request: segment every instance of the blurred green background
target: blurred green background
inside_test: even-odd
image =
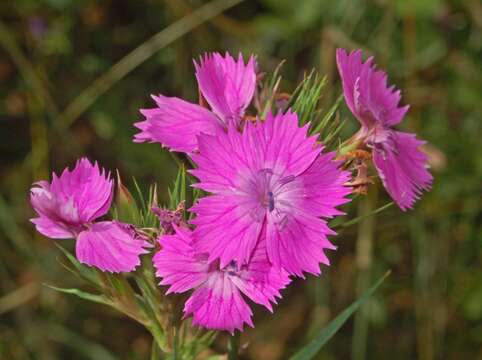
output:
[[[41,284],[48,283],[66,287],[82,285],[56,261],[62,256],[50,240],[37,235],[28,220],[34,215],[28,204],[28,191],[33,181],[49,177],[50,169],[59,171],[84,154],[112,170],[119,169],[127,186],[132,186],[133,175],[145,186],[156,181],[163,190],[174,180],[176,165],[168,153],[155,144],[133,144],[134,122],[141,119],[138,108],[154,106],[148,95],[158,93],[196,100],[197,94],[191,59],[207,51],[226,51],[258,54],[261,69],[269,73],[284,58],[282,90],[289,92],[311,67],[328,77],[322,101],[326,109],[341,92],[334,57],[335,47],[362,48],[366,56],[375,54],[377,63],[388,70],[391,82],[403,89],[403,102],[411,104],[411,110],[402,128],[418,133],[432,144],[428,149],[435,178],[434,187],[411,212],[403,213],[394,207],[358,225],[343,229],[334,241],[340,249],[330,254],[332,264],[319,279],[297,280],[285,293],[273,316],[256,307],[255,328],[245,331],[242,342],[250,345],[242,352],[245,359],[285,359],[356,298],[357,292],[390,268],[393,273],[355,320],[348,322],[323,350],[319,359],[482,359],[482,117],[482,2],[475,0],[246,0],[191,29],[199,19],[191,11],[209,2],[194,0],[84,0],[20,0],[0,2],[0,359],[148,359],[151,338],[140,326],[104,307],[52,291]],[[345,207],[349,217],[389,202],[385,193],[373,187],[365,200]],[[213,15],[236,1],[218,1],[208,4],[201,16]],[[347,135],[357,127],[343,103],[339,115],[348,118]],[[176,26],[149,41],[152,36],[175,22]],[[224,347],[223,337],[213,347],[222,352]],[[124,57],[141,44],[145,44],[132,55]],[[72,248],[73,240],[63,242]]]

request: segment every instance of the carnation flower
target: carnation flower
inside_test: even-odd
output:
[[[360,50],[354,51],[349,54],[343,49],[337,49],[337,63],[343,86],[345,100],[348,107],[361,124],[361,128],[355,137],[355,141],[359,141],[372,150],[373,162],[386,189],[390,195],[403,211],[413,207],[414,202],[420,197],[422,191],[430,189],[433,178],[427,169],[427,156],[418,149],[425,142],[417,139],[415,134],[397,131],[392,128],[401,122],[410,106],[399,107],[399,103],[401,96],[400,90],[395,91],[394,87],[388,87],[386,73],[380,70],[376,70],[371,57],[363,64]]]
[[[328,227],[325,219],[342,214],[336,207],[348,201],[345,197],[350,191],[344,184],[349,178],[349,174],[338,169],[339,162],[333,161],[334,153],[322,153],[322,146],[316,143],[316,136],[308,136],[309,123],[300,129],[296,113],[289,112],[275,116],[268,114],[266,120],[247,124],[242,134],[231,126],[228,131],[210,135],[204,134],[199,137],[199,153],[191,155],[198,168],[190,172],[201,181],[195,186],[214,194],[202,198],[190,209],[198,215],[191,222],[197,226],[194,233],[197,248],[203,252],[209,253],[209,262],[219,258],[221,267],[225,267],[232,261],[242,264],[248,263],[260,238],[266,237],[267,257],[275,266],[284,268],[291,274],[303,276],[302,271],[320,274],[320,263],[330,264],[323,250],[335,248],[326,237],[336,233]]]
[[[52,182],[42,181],[35,183],[31,190],[31,204],[39,216],[30,220],[35,224],[37,231],[50,238],[56,239],[77,238],[76,253],[80,262],[97,267],[102,270],[116,272],[133,270],[140,262],[139,255],[146,252],[143,247],[151,246],[146,242],[136,239],[134,232],[130,231],[122,223],[105,221],[95,223],[94,221],[108,212],[112,201],[113,183],[109,175],[99,168],[96,162],[94,166],[84,157],[78,161],[71,172],[67,167],[59,177],[53,174]]]
[[[198,63],[194,62],[200,92],[209,105],[211,110],[175,97],[157,96],[152,96],[158,107],[151,109],[144,109],[140,111],[147,119],[134,125],[142,131],[135,135],[134,142],[142,142],[146,141],[159,143],[173,151],[185,152],[190,153],[197,149],[197,136],[202,133],[214,134],[218,129],[224,129],[229,125],[238,126],[254,94],[256,84],[255,61],[251,56],[246,66],[240,54],[237,61],[227,53],[224,57],[217,53],[205,55]]]
[[[271,265],[266,256],[266,242],[262,239],[255,248],[249,263],[241,265],[234,261],[225,266],[220,266],[219,261],[209,262],[207,254],[198,252],[193,244],[192,234],[191,230],[174,225],[175,235],[163,235],[158,239],[162,249],[154,255],[153,262],[157,270],[156,275],[162,279],[159,285],[169,285],[168,293],[182,293],[190,290],[194,290],[184,306],[185,317],[193,315],[193,324],[215,330],[226,330],[233,334],[236,328],[241,331],[245,323],[253,327],[251,318],[252,312],[242,295],[243,294],[254,302],[262,305],[272,312],[272,304],[276,304],[276,299],[281,297],[279,291],[285,287],[290,281],[288,275],[284,270],[275,268]]]

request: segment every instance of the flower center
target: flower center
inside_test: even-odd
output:
[[[229,275],[232,276],[236,276],[239,270],[237,265],[235,261],[233,260],[221,270],[223,271]]]
[[[290,183],[295,180],[295,176],[293,175],[282,177],[282,175],[274,173],[271,169],[263,169],[259,171],[260,177],[259,199],[261,206],[265,209],[270,213],[272,213],[276,210],[279,214],[279,206],[283,192],[286,190],[286,185]]]
[[[365,138],[365,142],[369,148],[376,152],[380,153],[385,158],[387,152],[397,153],[398,151],[396,143],[394,139],[394,133],[390,129],[383,126],[375,126],[366,134]]]
[[[296,183],[296,177],[293,175],[284,176],[283,172],[270,168],[263,168],[254,173],[245,173],[240,175],[237,190],[241,200],[238,209],[243,216],[247,213],[256,222],[260,223],[264,221],[267,215],[278,222],[282,221],[290,207],[291,197],[293,190],[297,187]]]

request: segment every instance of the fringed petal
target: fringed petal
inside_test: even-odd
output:
[[[173,151],[190,153],[198,149],[197,136],[202,133],[213,134],[219,129],[223,128],[222,122],[210,111],[198,105],[190,103],[178,98],[159,95],[153,97],[158,107],[151,109],[146,109],[140,110],[147,120],[137,123],[134,125],[142,131],[135,135],[135,142],[142,142],[146,141],[159,143]]]
[[[224,122],[226,126],[231,125],[237,126],[245,111],[250,103],[255,91],[256,84],[255,61],[252,55],[245,65],[241,53],[236,61],[228,52],[224,57],[218,53],[212,53],[200,58],[199,63],[194,62],[198,84],[202,94],[212,108],[213,112],[219,116]]]
[[[135,233],[122,224],[114,221],[112,222],[106,221],[92,224],[89,229],[81,232],[77,237],[76,250],[76,255],[79,261],[88,265],[94,266],[103,271],[118,273],[119,272],[132,272],[140,263],[140,255],[148,252],[147,248],[152,246],[148,243],[135,237]]]
[[[428,170],[427,157],[419,148],[424,142],[416,138],[415,134],[393,131],[391,137],[393,146],[389,147],[383,147],[375,148],[373,152],[373,160],[374,164],[377,169],[384,186],[393,199],[403,211],[411,209],[416,200],[420,197],[423,190],[430,190],[433,178]]]
[[[400,91],[388,86],[386,73],[380,70],[376,70],[373,64],[373,58],[369,58],[365,63],[362,60],[361,50],[358,50],[348,53],[343,49],[337,49],[336,55],[339,74],[341,76],[345,100],[351,111],[365,127],[371,127],[375,123],[386,126],[392,126],[397,124],[402,120],[409,108],[408,106],[399,107],[401,96]]]

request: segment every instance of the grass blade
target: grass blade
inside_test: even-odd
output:
[[[289,359],[294,360],[308,360],[313,358],[319,351],[355,312],[360,306],[364,304],[390,274],[389,270],[370,288],[360,297],[333,320],[324,328],[322,330],[317,337],[293,356]]]
[[[88,88],[81,92],[79,96],[70,103],[61,116],[63,123],[68,127],[93,104],[98,98],[112,87],[116,83],[141,64],[165,47],[205,22],[243,1],[244,0],[214,0],[202,6],[191,13],[156,34],[136,48],[114,65],[106,72],[94,81]]]

